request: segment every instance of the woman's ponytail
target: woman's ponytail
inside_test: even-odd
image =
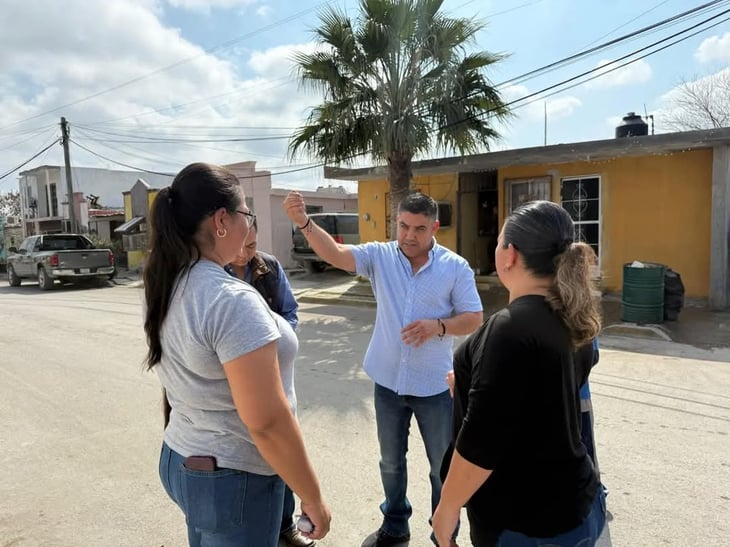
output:
[[[554,282],[547,301],[550,305],[562,318],[568,328],[575,347],[579,347],[589,342],[599,334],[601,327],[601,319],[599,307],[595,292],[593,278],[593,269],[596,259],[593,249],[587,244],[580,242],[570,244],[562,253],[555,257],[555,269]]]
[[[148,344],[148,353],[145,361],[149,370],[159,362],[162,356],[161,337],[161,328],[168,311],[176,279],[190,265],[192,258],[192,233],[189,237],[179,226],[174,213],[174,190],[169,186],[159,191],[152,204],[148,221],[149,252],[144,265],[143,273],[146,308],[144,327]]]

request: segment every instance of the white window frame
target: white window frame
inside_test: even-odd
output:
[[[583,224],[598,224],[598,246],[599,250],[598,257],[597,273],[596,277],[600,277],[602,269],[603,245],[603,225],[602,218],[603,214],[602,209],[602,179],[600,175],[596,174],[588,174],[584,175],[565,177],[561,177],[560,182],[560,205],[563,206],[562,190],[564,182],[569,181],[592,179],[597,179],[598,183],[598,221],[574,221],[576,225]]]
[[[542,176],[507,179],[504,180],[506,193],[507,193],[507,210],[505,216],[509,216],[513,212],[516,207],[512,202],[512,186],[519,184],[546,184],[548,188],[547,193],[546,200],[551,200],[552,196],[552,189],[553,177],[549,175]]]

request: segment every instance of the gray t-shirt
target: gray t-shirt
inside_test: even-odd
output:
[[[248,284],[231,276],[220,265],[202,259],[178,281],[161,333],[162,359],[154,368],[165,390],[172,409],[169,424],[165,432],[165,443],[183,456],[208,455],[216,457],[218,466],[266,475],[276,474],[259,452],[247,429],[238,416],[222,365],[278,339],[278,356],[281,380],[293,412],[296,412],[296,398],[293,385],[293,366],[298,348],[298,340],[288,322],[270,310],[258,292]]]

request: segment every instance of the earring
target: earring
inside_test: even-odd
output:
[[[227,233],[227,230],[225,229],[217,229],[216,234],[219,238],[223,238],[226,237]]]

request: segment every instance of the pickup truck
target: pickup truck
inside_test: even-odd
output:
[[[49,234],[26,237],[18,249],[12,247],[8,249],[7,266],[8,283],[15,288],[20,285],[23,279],[37,279],[41,290],[52,289],[55,279],[61,282],[77,282],[98,278],[112,279],[116,273],[114,255],[110,249],[96,249],[91,241],[83,235],[71,234]]]

